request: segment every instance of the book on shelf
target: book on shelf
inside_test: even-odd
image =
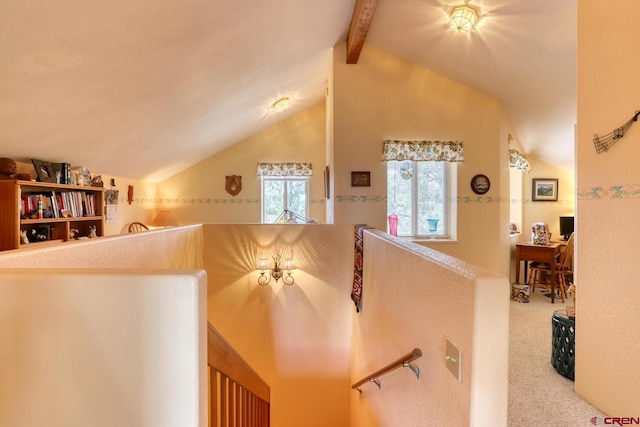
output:
[[[52,163],[53,171],[56,177],[57,182],[61,184],[72,184],[71,177],[70,164],[66,163]]]
[[[52,191],[43,193],[23,195],[21,197],[20,210],[22,218],[33,219],[38,218],[38,202],[42,200],[42,208],[45,213],[44,218],[63,218],[62,211],[67,211],[71,217],[85,217],[96,216],[96,195],[93,193],[88,193],[84,191]]]

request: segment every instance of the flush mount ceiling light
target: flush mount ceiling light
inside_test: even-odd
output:
[[[473,27],[478,18],[478,12],[473,8],[465,5],[454,7],[451,13],[449,23],[450,27],[456,31],[469,32]]]
[[[290,107],[291,103],[290,99],[287,97],[283,97],[274,102],[271,106],[270,109],[277,112],[283,112],[287,110]]]

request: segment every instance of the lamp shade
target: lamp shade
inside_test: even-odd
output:
[[[177,226],[178,224],[173,216],[168,209],[159,209],[155,217],[150,224],[150,226],[155,227],[160,227]]]

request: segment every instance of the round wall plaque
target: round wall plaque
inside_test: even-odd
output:
[[[490,182],[489,178],[485,175],[481,174],[477,174],[472,178],[471,183],[471,187],[474,193],[479,194],[484,194],[488,192],[490,187]]]

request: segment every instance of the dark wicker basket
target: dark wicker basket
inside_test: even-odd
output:
[[[563,310],[554,312],[552,320],[552,353],[551,362],[556,371],[569,379],[574,380],[575,355],[574,351],[575,339],[575,320],[569,319]]]

